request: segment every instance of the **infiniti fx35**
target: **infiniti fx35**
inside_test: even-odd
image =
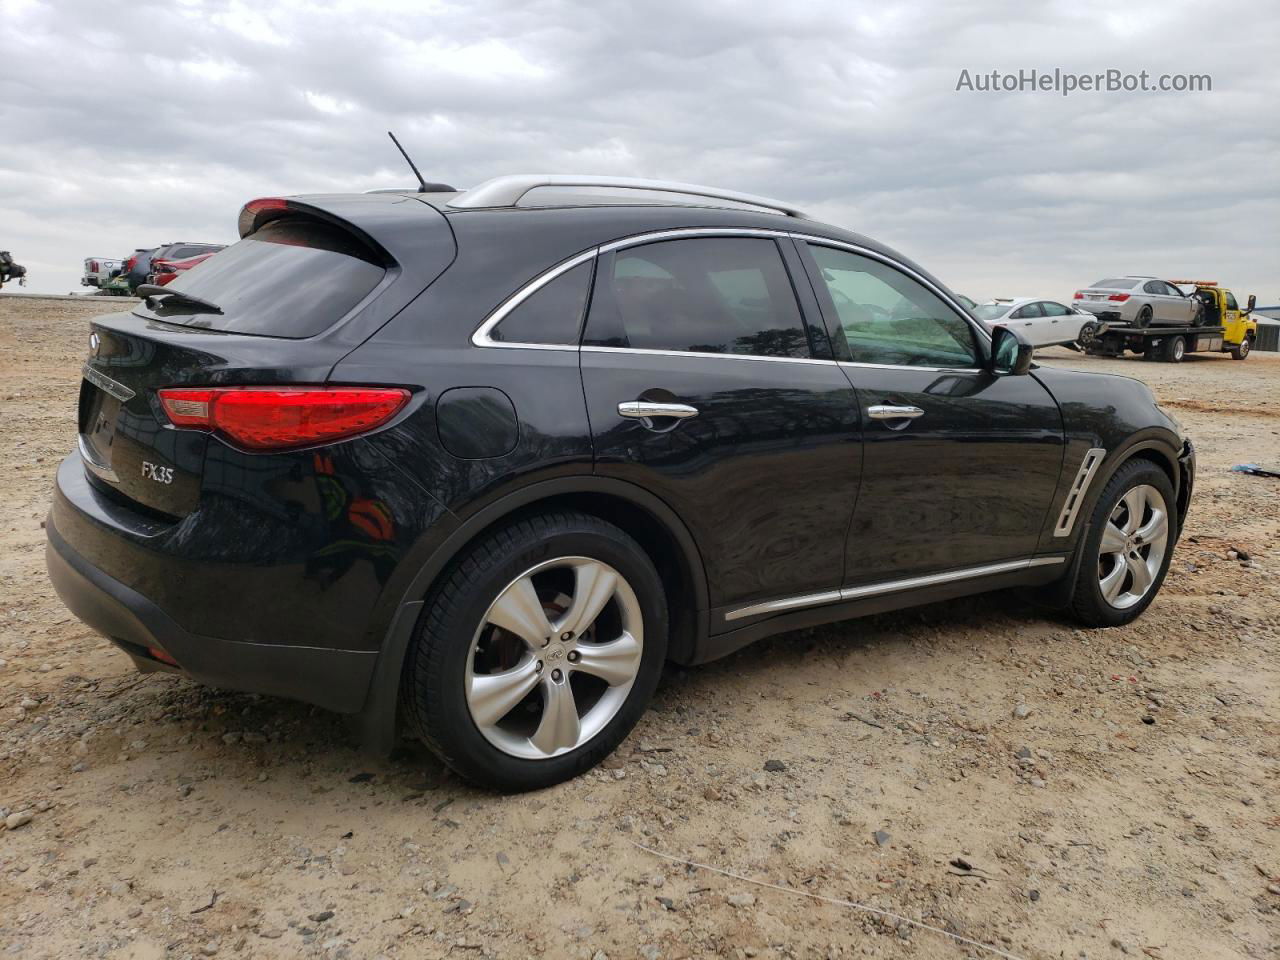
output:
[[[141,671],[174,671],[215,686],[291,697],[352,715],[367,747],[386,750],[403,729],[473,781],[508,791],[546,786],[590,768],[627,736],[655,690],[664,661],[700,664],[772,633],[1014,585],[1032,588],[1091,627],[1126,624],[1158,593],[1186,513],[1195,473],[1192,447],[1142,383],[1122,377],[1033,367],[1029,344],[1008,327],[985,328],[938,279],[891,249],[767,199],[683,184],[598,178],[502,177],[469,190],[263,198],[244,207],[237,242],[127,311],[92,320],[79,395],[79,447],[60,464],[47,531],[49,576],[69,609],[127,653]]]

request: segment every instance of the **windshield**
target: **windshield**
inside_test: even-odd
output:
[[[1092,285],[1095,288],[1126,289],[1132,289],[1139,282],[1135,279],[1115,278],[1101,280]]]

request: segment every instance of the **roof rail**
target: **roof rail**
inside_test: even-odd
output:
[[[638,178],[580,175],[511,175],[494,178],[468,190],[448,203],[450,207],[467,209],[505,207],[515,207],[528,192],[539,187],[592,187],[615,188],[619,190],[647,190],[727,201],[754,206],[799,218],[805,218],[806,214],[794,205],[751,194],[679,182]]]

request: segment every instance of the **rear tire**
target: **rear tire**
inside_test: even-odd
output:
[[[1178,334],[1164,339],[1161,345],[1161,360],[1165,362],[1176,363],[1180,362],[1184,359],[1186,350],[1186,339]]]
[[[1150,326],[1153,316],[1153,310],[1148,306],[1142,308],[1137,315],[1135,321],[1135,325],[1139,328],[1145,328]]]
[[[667,648],[668,616],[663,584],[649,556],[627,533],[599,518],[576,512],[555,512],[518,520],[484,537],[450,566],[429,596],[408,655],[400,695],[410,727],[440,759],[471,782],[502,791],[522,791],[551,786],[588,770],[611,752],[639,721],[658,683]]]
[[[1178,534],[1174,491],[1166,473],[1146,459],[1134,459],[1122,465],[1101,492],[1078,548],[1082,553],[1069,607],[1076,618],[1089,627],[1114,627],[1132,622],[1151,604],[1160,588],[1167,573]],[[1159,534],[1163,515],[1163,540]],[[1137,509],[1130,509],[1130,505],[1142,505]]]

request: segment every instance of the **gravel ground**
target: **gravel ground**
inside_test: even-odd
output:
[[[44,577],[42,524],[56,462],[74,445],[74,407],[88,319],[102,305],[0,298],[0,448],[5,452],[0,569],[0,943],[4,956],[37,957],[640,957],[988,957],[997,955],[900,921],[803,895],[855,901],[985,943],[1014,958],[1280,957],[1280,482],[1228,472],[1238,461],[1280,465],[1280,355],[1192,358],[1178,366],[1046,352],[1046,362],[1145,378],[1197,441],[1201,474],[1191,516],[1160,599],[1135,625],[1086,632],[997,594],[776,637],[708,667],[669,670],[650,713],[604,768],[544,793],[503,798],[470,789],[411,744],[389,761],[367,760],[348,746],[340,718],[290,702],[204,689],[182,679],[134,675],[126,658],[67,614]],[[661,858],[642,847],[790,888],[782,892]]]

